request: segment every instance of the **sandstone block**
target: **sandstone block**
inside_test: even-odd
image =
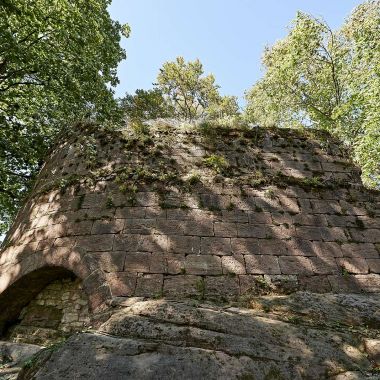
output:
[[[369,267],[370,272],[373,273],[380,273],[380,259],[368,259],[366,260]]]
[[[265,274],[264,277],[264,281],[269,284],[270,288],[274,291],[278,293],[284,294],[288,294],[296,291],[299,290],[299,285],[297,276],[293,275],[277,275]]]
[[[125,256],[125,251],[113,251],[112,253],[108,252],[96,252],[91,254],[94,258],[101,269],[106,272],[119,272],[123,271]]]
[[[254,224],[271,224],[272,222],[271,214],[268,212],[260,212],[250,211],[248,212],[249,218],[249,223]]]
[[[361,291],[371,293],[379,293],[380,291],[380,275],[376,274],[371,274],[365,275],[361,274],[359,275],[355,275],[355,280],[358,285]]]
[[[342,257],[343,253],[340,245],[334,242],[312,242],[311,245],[313,251],[316,256],[323,259],[324,258],[338,257]]]
[[[292,225],[293,223],[293,217],[291,214],[287,213],[272,213],[271,215],[273,222],[274,225],[278,225],[283,224]]]
[[[126,271],[134,273],[137,272],[145,273],[149,273],[150,272],[151,260],[151,253],[143,252],[128,252],[125,257],[124,268]]]
[[[181,226],[185,235],[207,236],[212,236],[214,235],[213,228],[213,222],[211,221],[206,221],[202,223],[200,223],[193,221],[184,221]]]
[[[149,235],[142,235],[138,236],[136,250],[144,252],[153,252],[151,253],[165,252],[167,251],[169,246],[169,242],[172,238],[173,237],[168,237],[164,235],[160,235],[153,234]]]
[[[353,257],[374,258],[380,258],[378,251],[376,249],[375,245],[371,243],[346,243],[341,246],[343,255],[345,257]]]
[[[296,228],[298,238],[308,240],[317,241],[321,241],[322,239],[321,227],[308,227],[301,226]]]
[[[219,255],[230,255],[231,253],[231,243],[230,238],[214,237],[202,237],[201,240],[201,252],[202,254]]]
[[[134,295],[137,296],[155,297],[160,296],[162,292],[163,280],[163,274],[145,274],[137,277],[136,289]]]
[[[244,237],[265,238],[269,236],[272,236],[271,229],[261,226],[255,226],[251,224],[238,224],[237,227],[237,231],[238,237]]]
[[[185,272],[185,255],[183,254],[170,254],[166,256],[165,257],[166,263],[167,273],[172,274],[184,274]]]
[[[237,235],[237,225],[236,223],[222,222],[214,222],[214,230],[215,236],[230,237],[236,237]]]
[[[300,212],[305,214],[309,214],[314,212],[313,211],[310,200],[309,199],[299,198],[298,201],[300,208]]]
[[[123,228],[123,233],[130,234],[143,234],[145,235],[153,233],[156,229],[156,220],[154,219],[125,219],[124,230]]]
[[[110,234],[112,235],[95,235],[80,237],[77,238],[77,241],[76,245],[88,251],[108,251],[112,250],[114,235]]]
[[[160,207],[145,207],[145,218],[148,219],[164,219],[164,221],[167,217],[167,210]]]
[[[327,215],[326,217],[327,221],[330,226],[341,227],[355,227],[357,226],[356,222],[356,218],[353,216],[332,215],[331,215]]]
[[[118,251],[137,251],[139,243],[140,237],[139,235],[127,234],[118,234],[114,236],[113,250]]]
[[[339,201],[342,210],[343,212],[344,210],[345,214],[351,215],[362,216],[368,215],[363,203],[363,206],[358,206],[348,202],[341,200]]]
[[[336,241],[345,242],[347,241],[347,237],[343,228],[337,227],[322,227],[321,230],[322,239],[329,242]]]
[[[333,201],[315,200],[311,200],[311,205],[314,213],[319,214],[332,214],[341,213],[341,207],[338,201]]]
[[[185,265],[186,273],[190,274],[203,275],[218,275],[222,274],[221,264],[221,260],[218,256],[204,255],[186,255]]]
[[[136,275],[131,273],[123,272],[116,272],[107,274],[107,281],[110,287],[113,296],[133,296],[136,284]]]
[[[330,274],[339,273],[340,271],[338,266],[334,258],[309,257],[311,258],[308,258],[312,266],[313,270],[314,273],[319,275],[326,274]]]
[[[285,196],[284,197],[283,195],[278,197],[280,205],[282,206],[282,210],[289,213],[289,212],[294,213],[299,213],[300,210],[296,199]]]
[[[266,255],[245,255],[246,270],[248,274],[279,274],[281,273],[277,257]]]
[[[105,193],[87,193],[84,198],[83,202],[82,203],[82,208],[100,208],[105,206],[107,197]]]
[[[259,243],[258,239],[248,238],[232,238],[231,241],[231,245],[232,251],[234,255],[257,254],[260,252],[259,249]]]
[[[313,266],[309,259],[305,257],[297,256],[292,256],[286,257],[282,256],[284,257],[279,257],[279,264],[281,269],[281,273],[286,274],[290,274],[303,275],[301,274],[309,275],[313,274]]]
[[[140,219],[145,218],[145,212],[146,208],[144,207],[121,207],[117,208],[116,209],[115,214],[115,218],[126,219],[136,219],[134,218]]]
[[[239,294],[239,282],[238,277],[224,276],[219,276],[217,277],[205,277],[205,293],[206,297],[217,298],[226,298],[237,297]]]
[[[177,298],[179,297],[200,296],[200,288],[199,284],[201,283],[203,277],[191,275],[183,275],[181,276],[166,276],[164,279],[164,289],[163,291],[165,296],[169,297],[173,297]]]
[[[380,340],[378,339],[365,339],[364,342],[365,349],[367,353],[370,360],[374,362],[378,367],[380,364]]]
[[[245,274],[246,272],[244,257],[245,256],[241,255],[237,254],[238,255],[228,256],[224,256],[221,258],[222,268],[223,274],[227,274],[231,273],[236,274]]]
[[[299,279],[300,285],[300,289],[315,293],[326,293],[331,291],[331,286],[327,276],[319,275],[315,276],[301,276]]]
[[[178,208],[173,208],[175,209],[170,209],[166,210],[167,214],[167,219],[170,220],[178,220],[176,221],[184,220],[188,220],[192,218],[192,214],[189,210],[185,210]]]
[[[166,260],[163,254],[161,253],[152,253],[150,259],[150,268],[149,266],[150,273],[165,273],[167,272],[167,268],[166,264],[167,264]]]
[[[158,194],[154,192],[138,192],[136,195],[136,201],[139,206],[147,207],[150,206],[154,206],[158,207],[159,205],[160,200]]]
[[[247,211],[243,210],[233,210],[231,211],[225,210],[222,211],[222,216],[221,221],[225,222],[240,223],[248,223],[248,219],[249,220]]]
[[[174,220],[157,220],[155,230],[157,234],[174,235],[183,234],[183,223]]]
[[[270,234],[267,236],[271,236],[276,238],[279,239],[289,240],[298,236],[298,234],[295,227],[291,225],[285,224],[277,226],[278,225],[272,226],[270,226]]]
[[[92,227],[91,233],[97,235],[105,234],[118,233],[123,230],[124,224],[124,219],[114,219],[110,221],[108,220],[98,220],[94,221],[94,223]]]
[[[336,258],[338,266],[349,273],[360,274],[368,273],[369,269],[367,261],[365,259],[357,257],[352,257],[354,258]]]
[[[302,239],[303,238],[294,238],[292,239],[287,241],[283,241],[282,245],[283,244],[286,248],[288,252],[283,254],[285,255],[296,256],[315,256],[315,251],[311,241]]]
[[[379,243],[380,241],[380,230],[378,229],[369,229],[365,230],[357,229],[350,228],[349,231],[350,234],[352,239],[353,240],[357,242],[372,243]]]
[[[315,215],[311,214],[298,214],[293,216],[293,220],[295,225],[313,226],[318,227],[327,225],[327,221],[325,215],[321,215],[319,214]]]
[[[360,293],[362,289],[358,282],[356,281],[356,277],[352,275],[329,275],[328,278],[330,284],[333,292],[338,293]]]
[[[175,235],[168,237],[168,252],[179,253],[196,254],[200,253],[200,246],[201,238],[197,236],[192,236]]]
[[[255,295],[259,294],[263,292],[267,292],[271,290],[270,285],[268,281],[264,280],[264,277],[261,275],[250,275],[246,274],[248,275],[239,275],[240,291],[240,295]]]
[[[286,241],[278,239],[262,239],[258,241],[259,247],[257,253],[261,255],[270,255],[277,256],[288,255]],[[255,254],[255,252],[252,253]]]

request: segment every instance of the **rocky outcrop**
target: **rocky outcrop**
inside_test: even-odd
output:
[[[41,347],[36,345],[21,343],[15,343],[3,341],[0,341],[0,380],[15,380],[22,368],[28,365],[29,361],[33,355],[40,351]]]
[[[204,379],[287,379],[291,380],[302,379],[379,379],[379,358],[380,296],[344,295],[317,295],[303,292],[288,296],[267,296],[253,298],[251,308],[228,306],[223,307],[210,304],[154,300],[129,299],[129,306],[116,307],[110,318],[96,331],[74,335],[53,352],[45,363],[32,369],[28,378],[26,369],[20,379],[28,379],[33,372],[36,379],[72,379],[74,374],[76,378],[87,379],[111,378],[116,379]]]

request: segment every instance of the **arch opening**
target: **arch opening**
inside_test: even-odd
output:
[[[44,267],[30,273],[19,279],[0,295],[0,304],[6,305],[6,308],[0,311],[0,333],[3,339],[15,342],[30,343],[44,345],[56,342],[75,331],[81,330],[90,324],[90,319],[88,298],[82,288],[82,281],[72,271],[59,267]]]

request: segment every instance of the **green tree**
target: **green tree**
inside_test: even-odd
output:
[[[239,113],[239,107],[236,96],[219,96],[216,100],[209,105],[207,109],[207,116],[212,119],[223,118],[229,116],[237,116]]]
[[[173,115],[173,111],[169,104],[165,100],[160,90],[156,88],[150,90],[146,90],[140,89],[136,90],[135,95],[127,94],[121,101],[121,108],[130,119],[138,119],[147,120],[152,119],[169,117]]]
[[[167,101],[173,109],[176,116],[190,120],[207,115],[209,110],[213,115],[218,114],[224,115],[229,112],[237,112],[238,108],[235,97],[221,97],[218,91],[219,87],[215,82],[215,77],[211,74],[204,76],[203,65],[198,59],[192,62],[186,62],[183,57],[177,57],[175,62],[165,62],[157,77],[157,86],[164,95]]]
[[[247,102],[246,115],[249,120],[264,125],[276,124],[280,126],[297,127],[312,127],[330,131],[351,147],[354,158],[362,168],[364,182],[370,186],[377,186],[380,182],[380,169],[379,106],[379,74],[380,30],[379,26],[380,0],[374,0],[364,3],[356,8],[340,30],[334,31],[323,21],[303,13],[299,12],[292,24],[288,36],[271,47],[266,49],[263,56],[264,76],[247,93]]]
[[[343,126],[339,129],[343,135],[348,134],[348,139],[352,141],[354,157],[357,162],[361,165],[364,175],[365,182],[370,186],[376,186],[380,188],[380,64],[380,0],[372,0],[359,5],[348,19],[342,29],[342,34],[347,42],[347,56],[346,60],[348,63],[345,67],[348,91],[351,95],[349,102],[342,107],[341,114],[348,115],[352,119],[357,120],[352,131],[347,131]]]
[[[331,124],[335,122],[334,111],[342,102],[343,94],[341,73],[338,69],[342,50],[342,44],[339,37],[323,22],[299,11],[288,36],[271,47],[265,49],[263,57],[263,64],[266,70],[265,75],[248,93],[247,97],[248,103],[247,111],[251,117],[259,119],[267,117],[271,120],[282,125],[312,125],[322,128],[329,128]],[[264,110],[269,106],[271,114]]]
[[[154,119],[162,117],[177,117],[192,120],[203,117],[210,119],[216,119],[228,116],[235,116],[239,114],[239,108],[236,97],[232,96],[221,96],[218,91],[219,87],[215,82],[215,77],[211,74],[205,76],[201,62],[198,59],[192,62],[186,62],[183,57],[177,57],[176,61],[164,63],[158,74],[157,81],[152,90],[137,90],[135,95],[128,94],[120,101],[121,107],[126,115],[131,119],[138,119],[143,120]]]
[[[126,56],[119,43],[122,35],[127,36],[129,32],[128,26],[123,26],[111,19],[107,10],[110,0],[36,0],[32,2],[25,0],[3,0],[0,4],[0,214],[1,230],[5,229],[32,183],[33,176],[42,164],[45,153],[58,133],[76,120],[86,118],[97,120],[108,118],[115,114],[116,105],[111,88],[118,83],[116,73],[117,64]]]

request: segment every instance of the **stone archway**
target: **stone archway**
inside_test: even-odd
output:
[[[108,302],[112,297],[104,272],[100,269],[96,259],[78,246],[71,249],[54,249],[32,253],[27,250],[18,251],[11,248],[4,250],[0,256],[2,263],[0,263],[0,337],[8,327],[18,321],[22,309],[26,306],[50,283],[67,278],[78,278],[83,286],[83,291],[88,298],[88,304],[91,315],[96,321],[96,316],[107,308]]]
[[[89,303],[87,295],[83,290],[82,281],[72,273],[67,273],[63,272],[48,273],[53,274],[56,279],[47,284],[42,290],[23,307],[17,317],[7,321],[4,330],[3,334],[6,339],[13,342],[29,343],[43,345],[61,340],[64,337],[76,331],[81,331],[90,325],[90,318]]]
[[[100,270],[95,268],[91,272],[91,266],[85,270],[78,271],[78,267],[69,268],[45,264],[31,270],[21,270],[17,276],[10,281],[7,287],[0,295],[0,305],[7,305],[0,310],[0,336],[9,335],[11,327],[21,322],[25,325],[37,321],[37,327],[44,328],[44,319],[50,321],[46,323],[46,328],[53,327],[67,329],[75,332],[75,325],[70,322],[78,322],[68,315],[67,310],[63,312],[53,311],[64,306],[66,302],[64,294],[58,294],[55,300],[48,294],[59,287],[67,292],[76,293],[74,297],[82,302],[86,301],[86,305],[91,315],[103,309],[110,294],[108,286]],[[50,304],[51,308],[41,308],[38,301],[41,297]],[[76,326],[79,331],[87,321],[87,317],[82,315],[81,320]]]

